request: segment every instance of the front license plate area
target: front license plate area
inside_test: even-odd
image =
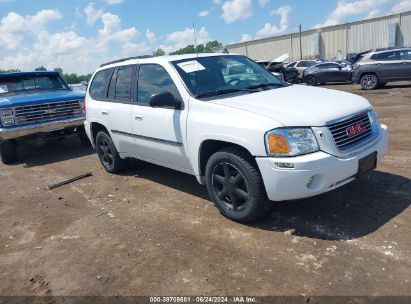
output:
[[[375,152],[359,160],[357,176],[362,175],[376,168],[377,166],[377,152]]]

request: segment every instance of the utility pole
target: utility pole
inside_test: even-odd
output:
[[[300,50],[300,60],[301,60],[303,59],[302,54],[302,43],[301,34],[302,28],[300,23],[299,28],[299,34]]]

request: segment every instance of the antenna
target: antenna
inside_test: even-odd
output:
[[[197,57],[198,59],[199,53],[198,55],[197,42],[196,31],[195,24],[195,20],[193,16],[193,25],[194,41],[194,45]]]

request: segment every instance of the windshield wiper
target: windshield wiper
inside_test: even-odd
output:
[[[214,91],[206,92],[195,95],[196,98],[208,97],[221,95],[238,92],[244,92],[251,93],[256,92],[249,88],[245,88],[247,89],[227,89]]]
[[[254,89],[262,88],[272,86],[284,86],[284,84],[280,83],[262,83],[264,84],[255,85],[247,87],[247,89],[251,90]]]

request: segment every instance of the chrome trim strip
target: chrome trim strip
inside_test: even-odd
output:
[[[83,126],[85,119],[85,114],[77,117],[58,121],[53,121],[45,123],[26,125],[28,126],[19,126],[3,128],[0,128],[0,140],[6,140],[13,139],[39,133],[45,133],[54,131],[61,130],[68,127],[74,127]]]
[[[363,114],[363,113],[372,111],[372,108],[366,108],[368,109],[364,109],[356,113],[348,115],[344,117],[333,120],[326,122],[325,126],[329,127],[329,126],[337,123],[342,122],[345,120],[347,120],[355,117],[356,116]]]
[[[112,133],[120,135],[127,136],[139,139],[147,140],[161,143],[171,145],[178,146],[182,146],[183,144],[184,143],[160,139],[146,136],[135,134],[133,134],[126,132],[115,130],[111,130]]]

